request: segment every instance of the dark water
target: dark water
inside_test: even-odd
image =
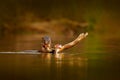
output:
[[[66,51],[62,54],[58,55],[44,54],[0,54],[0,80],[120,80],[120,42],[119,44],[120,38],[118,37],[111,36],[105,37],[107,36],[100,36],[99,34],[93,35],[95,34],[89,34],[89,36],[76,46]],[[15,38],[11,37],[7,38],[8,37],[5,38],[0,40],[0,51],[16,51],[28,49],[38,49],[40,44],[39,45],[39,40],[29,40],[31,39],[26,40],[25,38]]]

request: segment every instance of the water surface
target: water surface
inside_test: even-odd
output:
[[[120,79],[119,75],[120,71],[120,46],[119,42],[120,38],[118,37],[105,37],[103,36],[101,37],[97,35],[91,34],[89,34],[89,36],[81,42],[81,43],[70,49],[65,51],[59,55],[45,54],[26,54],[28,53],[22,54],[13,53],[15,54],[9,54],[1,53],[0,56],[0,80],[118,80]],[[30,49],[39,49],[40,41],[41,40],[29,40],[18,38],[6,38],[8,37],[5,38],[0,40],[0,51],[18,51]]]

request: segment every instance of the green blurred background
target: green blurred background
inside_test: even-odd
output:
[[[94,32],[102,34],[112,35],[113,32],[115,36],[116,35],[119,35],[120,15],[120,11],[119,0],[4,0],[0,1],[0,34],[1,36],[11,34],[32,34],[36,33],[41,34],[54,34],[67,35],[74,36],[74,34],[79,33],[84,31]],[[67,33],[66,31],[67,29]]]

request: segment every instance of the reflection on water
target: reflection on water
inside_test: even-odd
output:
[[[58,55],[47,54],[31,55],[10,54],[1,54],[0,57],[0,61],[1,65],[0,68],[2,72],[2,74],[1,78],[5,80],[5,79],[24,80],[22,79],[33,80],[40,80],[38,79],[47,80],[45,79],[50,80],[50,79],[57,80],[61,80],[65,79],[65,80],[69,78],[70,80],[82,78],[84,79],[86,75],[87,67],[87,60],[81,57],[74,57],[68,54],[65,54],[63,57],[63,54],[60,54],[59,57],[61,58],[58,58]],[[7,76],[9,77],[4,77]],[[56,57],[57,55],[57,59]],[[75,76],[77,77],[74,77]]]
[[[120,48],[119,50],[120,45],[119,42],[120,38],[112,38],[112,36],[110,37],[100,36],[92,34],[88,34],[90,35],[85,39],[87,40],[83,40],[80,45],[76,45],[76,46],[68,50],[63,53],[54,55],[52,54],[47,53],[45,54],[14,54],[0,54],[0,73],[1,71],[0,78],[2,80],[119,80],[120,64]],[[25,41],[27,40],[9,38],[9,42],[7,38],[3,39],[5,40],[1,40],[0,45],[0,51],[13,51],[29,49],[35,48],[33,49],[39,49],[38,43],[39,45],[39,40]],[[32,46],[28,46],[28,44],[30,45]],[[20,45],[15,45],[18,44]]]

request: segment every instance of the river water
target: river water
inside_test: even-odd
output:
[[[20,54],[13,52],[16,51],[26,50],[33,49],[39,49],[40,42],[39,38],[37,41],[36,39],[34,40],[24,38],[14,37],[10,37],[1,38],[0,41],[0,51],[5,53],[0,53],[0,80],[120,80],[120,42],[119,44],[120,39],[119,37],[109,36],[106,37],[105,35],[100,36],[100,34],[96,34],[90,33],[89,36],[80,43],[74,47],[65,51],[62,53],[58,55],[46,54],[36,54],[38,53],[32,54],[26,54],[28,53]],[[8,52],[11,51],[11,53],[6,53],[4,52]]]

